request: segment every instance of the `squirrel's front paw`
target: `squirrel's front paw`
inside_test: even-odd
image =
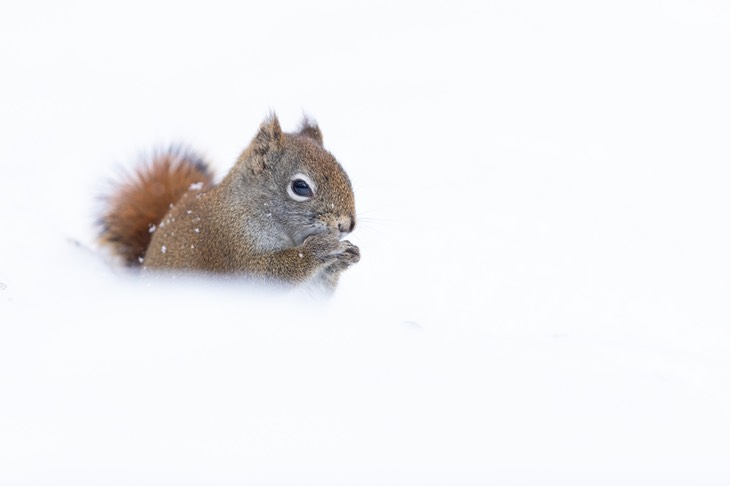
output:
[[[339,239],[332,233],[320,233],[306,238],[303,243],[304,249],[318,261],[325,262],[332,260],[335,256],[335,255],[341,251]]]
[[[360,252],[359,247],[346,240],[341,242],[344,249],[342,252],[337,254],[336,263],[337,266],[342,269],[346,268],[360,261]]]
[[[341,244],[342,251],[336,254],[334,259],[330,262],[326,264],[326,272],[330,274],[336,275],[345,270],[360,260],[360,252],[359,248],[348,241],[342,241]]]
[[[359,248],[348,241],[340,241],[336,234],[330,233],[324,233],[308,237],[304,242],[304,246],[314,257],[314,258],[328,266],[333,265],[342,269],[346,268],[360,260],[360,252]]]

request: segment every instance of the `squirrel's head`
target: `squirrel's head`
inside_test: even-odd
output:
[[[283,133],[275,115],[271,115],[262,124],[258,133],[239,158],[234,171],[245,185],[242,189],[254,197],[259,204],[258,212],[273,219],[284,230],[295,245],[299,245],[310,235],[328,232],[335,233],[342,237],[354,230],[356,219],[353,190],[348,176],[334,157],[323,147],[322,134],[316,123],[305,117],[298,132]]]

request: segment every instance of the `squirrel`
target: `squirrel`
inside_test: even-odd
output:
[[[334,292],[341,273],[360,260],[360,249],[343,238],[354,230],[356,222],[354,195],[350,179],[334,156],[324,149],[322,134],[316,123],[305,116],[297,132],[283,133],[276,115],[272,113],[262,123],[258,132],[225,177],[216,185],[207,163],[192,151],[178,147],[159,152],[118,185],[106,199],[105,207],[99,220],[100,230],[99,241],[131,267],[249,277],[292,285],[307,284]]]

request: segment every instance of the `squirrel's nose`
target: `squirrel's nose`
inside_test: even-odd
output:
[[[344,234],[349,233],[353,231],[355,226],[355,218],[352,216],[342,217],[338,224],[338,228],[340,232]]]

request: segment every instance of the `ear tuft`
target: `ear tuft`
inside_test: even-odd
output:
[[[298,134],[305,136],[315,141],[321,146],[323,146],[323,139],[321,131],[316,123],[317,122],[305,115],[300,126]]]
[[[282,133],[280,125],[276,115],[272,112],[262,123],[258,132],[253,139],[249,146],[239,158],[239,162],[250,169],[255,174],[261,174],[267,165],[267,154],[278,151],[281,147],[282,143]]]
[[[258,132],[253,141],[254,150],[256,154],[262,155],[280,148],[282,139],[282,131],[278,119],[274,113],[272,113],[263,121]]]

